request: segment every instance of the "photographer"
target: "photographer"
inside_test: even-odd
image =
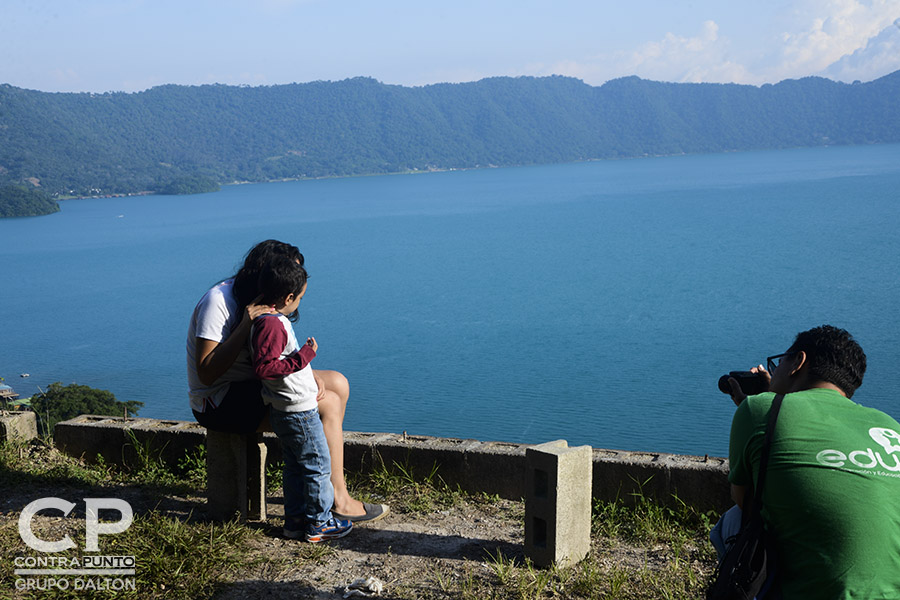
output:
[[[884,413],[849,400],[861,384],[866,366],[865,353],[847,331],[826,325],[800,333],[787,352],[768,358],[768,370],[761,365],[752,370],[768,392],[747,397],[734,377],[728,380],[732,397],[738,407],[733,418],[729,448],[731,491],[737,506],[726,513],[710,535],[721,555],[731,536],[740,529],[741,508],[752,499],[769,412],[775,393],[785,396],[774,430],[762,500],[762,514],[768,531],[775,537],[776,560],[774,596],[786,599],[900,598],[900,423]]]

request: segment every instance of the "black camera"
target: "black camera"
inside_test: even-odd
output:
[[[718,387],[720,391],[727,394],[731,394],[731,388],[728,381],[729,377],[734,378],[738,382],[741,389],[748,396],[762,393],[768,391],[768,386],[766,380],[756,373],[749,371],[732,371],[720,378],[718,382]]]

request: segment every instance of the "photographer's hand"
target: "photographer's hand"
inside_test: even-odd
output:
[[[728,382],[731,389],[731,397],[736,406],[738,406],[748,397],[741,388],[737,380],[732,377],[729,377]],[[771,380],[771,376],[766,370],[762,364],[750,369],[750,372],[757,374],[765,383],[764,388],[768,391]]]

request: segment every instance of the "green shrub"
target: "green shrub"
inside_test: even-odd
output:
[[[59,381],[50,385],[47,390],[34,396],[31,401],[33,410],[37,413],[41,435],[50,436],[56,423],[84,414],[119,416],[134,415],[144,405],[140,401],[118,401],[110,391],[91,388],[85,385],[73,384],[63,386]]]

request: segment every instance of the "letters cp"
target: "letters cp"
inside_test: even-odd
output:
[[[86,512],[85,524],[86,540],[85,550],[90,553],[99,551],[98,538],[100,534],[112,534],[124,532],[132,525],[133,513],[130,504],[123,500],[112,498],[85,498]],[[31,502],[23,510],[19,518],[18,527],[21,538],[31,548],[40,552],[61,552],[77,546],[68,535],[58,541],[45,541],[34,535],[31,526],[34,515],[44,510],[53,509],[61,511],[66,517],[77,504],[55,497],[46,497]],[[119,512],[121,518],[114,522],[99,522],[99,510],[114,510]]]

